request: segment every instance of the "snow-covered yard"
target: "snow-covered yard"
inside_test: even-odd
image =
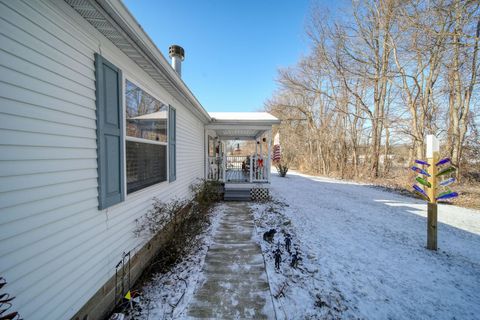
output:
[[[480,311],[480,211],[445,205],[439,205],[438,252],[426,250],[426,204],[419,200],[389,192],[371,186],[300,174],[292,172],[285,179],[274,175],[271,187],[273,201],[261,203],[250,203],[255,222],[253,241],[261,245],[275,310],[268,318],[289,319],[479,319]],[[197,247],[168,273],[155,276],[142,290],[141,311],[131,319],[185,319],[198,291],[207,280],[204,269],[205,257],[217,234],[221,221],[232,208],[232,203],[221,203],[213,210],[211,227],[197,238]],[[289,266],[292,256],[285,249],[285,236],[288,232],[292,238],[292,253],[297,251],[302,259],[296,269]],[[279,247],[282,252],[282,261],[279,270],[275,270],[273,251]],[[273,228],[277,230],[272,243],[263,240],[263,233]],[[225,296],[226,305],[232,296]]]
[[[448,205],[439,205],[438,245],[440,249],[436,252],[426,250],[426,204],[421,201],[364,185],[305,175],[292,172],[286,178],[274,177],[272,183],[272,194],[276,202],[253,205],[259,237],[267,262],[267,269],[273,294],[279,294],[276,300],[277,316],[291,319],[307,317],[318,318],[411,319],[478,319],[480,314],[480,212]],[[288,264],[290,257],[284,250],[284,236],[286,232],[293,234],[292,245],[298,247],[303,259],[298,269],[292,269]],[[271,250],[277,248],[277,243],[281,244],[283,262],[279,273],[275,272]],[[272,245],[260,239],[260,235],[271,227],[279,230]]]

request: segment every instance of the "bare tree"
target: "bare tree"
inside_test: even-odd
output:
[[[311,51],[295,65],[279,71],[278,89],[265,107],[284,121],[278,129],[282,135],[283,150],[288,150],[293,165],[304,171],[343,177],[386,177],[395,168],[404,168],[406,157],[411,162],[414,157],[423,158],[425,134],[435,134],[449,141],[449,152],[457,165],[462,162],[465,144],[474,149],[477,121],[471,110],[472,102],[478,94],[477,85],[480,20],[478,1],[444,0],[363,0],[352,1],[349,18],[333,19],[319,6],[313,8],[306,32],[311,42]]]
[[[478,48],[480,36],[480,26],[479,3],[473,2],[467,3],[456,0],[450,6],[453,17],[453,31],[451,35],[451,50],[452,52],[450,62],[447,62],[449,101],[449,126],[448,130],[449,146],[449,152],[454,162],[459,168],[458,173],[460,173],[463,151],[469,122],[471,101],[475,86],[477,82],[477,75],[479,71],[478,56]]]

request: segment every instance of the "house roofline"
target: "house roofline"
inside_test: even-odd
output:
[[[167,60],[121,0],[63,0],[68,3],[85,19],[143,69],[176,98],[184,102],[186,107],[204,122],[204,124],[238,124],[273,125],[281,122],[277,119],[216,119],[209,114],[178,74],[171,66]],[[106,29],[95,25],[97,19],[89,20],[88,14],[88,10],[93,10],[99,13],[111,27]],[[117,45],[118,37],[125,40]],[[114,37],[112,38],[111,32],[116,32]]]
[[[140,25],[135,18],[122,2],[117,0],[84,0],[98,10],[103,10],[115,25],[114,27],[119,29],[138,47],[137,50],[141,50],[150,62],[173,88],[175,88],[179,95],[185,99],[194,108],[190,108],[207,124],[212,120],[208,113],[184,82],[170,65],[161,52]],[[103,33],[101,29],[96,28],[99,32]]]

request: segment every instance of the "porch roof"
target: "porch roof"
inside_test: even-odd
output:
[[[212,122],[245,122],[258,123],[258,122],[274,124],[279,124],[280,120],[274,116],[269,113],[265,112],[209,112],[210,117],[212,118]]]
[[[271,130],[273,124],[280,124],[280,120],[267,112],[210,112],[209,114],[212,120],[207,126],[207,128],[215,131],[221,140],[253,140],[258,138],[267,131]]]

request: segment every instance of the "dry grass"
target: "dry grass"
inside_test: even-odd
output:
[[[416,174],[408,168],[396,168],[391,170],[389,177],[373,179],[366,174],[363,175],[355,179],[350,177],[344,179],[358,182],[362,182],[372,184],[400,194],[413,197],[418,198],[411,190],[414,183]],[[463,181],[459,183],[454,183],[451,187],[451,189],[459,193],[459,197],[453,199],[448,202],[458,206],[480,210],[480,182],[476,179],[471,179],[472,175],[469,175],[469,179],[463,179]],[[298,171],[314,175],[316,174],[305,170],[298,170]],[[339,175],[332,174],[330,177],[341,178]]]
[[[363,182],[366,182],[383,187],[395,192],[401,193],[401,194],[418,198],[411,190],[416,175],[408,169],[403,169],[401,170],[396,170],[391,178],[375,179],[362,179]],[[458,192],[459,196],[447,202],[458,206],[480,210],[480,182],[468,180],[470,181],[463,181],[460,183],[456,183],[451,186],[451,189]]]

